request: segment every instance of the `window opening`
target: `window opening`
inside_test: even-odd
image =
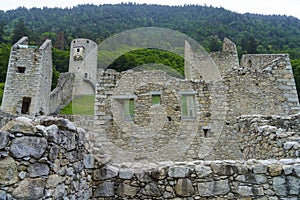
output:
[[[159,94],[152,94],[152,105],[160,105],[161,103],[161,95]]]
[[[20,66],[16,68],[16,72],[21,73],[25,73],[26,67],[20,67]]]
[[[181,109],[182,117],[185,118],[194,118],[195,116],[195,105],[194,96],[192,95],[182,95],[181,98]]]
[[[29,110],[31,102],[31,98],[29,97],[23,97],[22,104],[21,114],[29,114]]]
[[[134,99],[125,99],[123,102],[124,119],[127,121],[133,121],[134,119]]]

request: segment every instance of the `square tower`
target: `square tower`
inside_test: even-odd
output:
[[[52,75],[52,47],[51,40],[46,40],[39,49],[37,46],[28,46],[28,37],[23,37],[11,47],[9,62],[8,66],[4,92],[1,110],[7,113],[21,115],[29,115],[33,116],[38,115],[45,115],[49,114],[49,108],[51,87]]]

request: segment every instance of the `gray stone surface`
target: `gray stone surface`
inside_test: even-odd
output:
[[[299,179],[300,177],[300,163],[299,165],[295,165],[294,168],[294,170],[296,174],[298,177]]]
[[[189,176],[191,172],[192,172],[190,168],[182,166],[177,166],[173,167],[170,167],[168,171],[168,175],[171,177],[178,178],[183,178]]]
[[[48,175],[50,170],[47,164],[41,163],[35,163],[31,165],[30,165],[28,169],[29,175],[29,177],[33,178],[35,177],[46,176]]]
[[[219,195],[223,195],[227,194],[230,190],[228,180],[221,180],[219,181],[213,181],[198,183],[197,185],[199,193],[199,195],[204,197],[211,196]]]
[[[194,193],[195,195],[195,191],[193,187],[192,181],[190,179],[184,178],[186,179],[179,179],[176,184],[175,187],[175,191],[178,196],[185,197],[193,196]]]
[[[114,182],[110,181],[106,181],[100,184],[99,185],[96,189],[94,193],[94,196],[97,197],[110,197],[115,195],[114,186]]]
[[[66,187],[64,183],[62,183],[58,185],[57,184],[56,189],[53,196],[54,196],[55,199],[61,199],[65,197],[66,195]]]
[[[93,173],[93,179],[96,180],[103,180],[110,179],[119,175],[118,174],[119,169],[115,167],[111,166],[106,166],[104,167],[103,167],[99,169],[95,169]]]
[[[116,192],[119,196],[123,198],[127,196],[132,197],[134,197],[137,193],[139,189],[138,187],[131,186],[127,184],[123,183],[121,183],[117,189]]]
[[[17,166],[14,160],[10,157],[6,157],[5,159],[1,160],[0,161],[0,184],[3,185],[9,185],[17,182],[18,180],[18,176],[17,178],[18,173],[17,170]]]
[[[94,164],[94,156],[91,154],[85,154],[84,157],[84,164],[85,168],[90,169],[91,169],[95,167]]]
[[[9,138],[9,132],[4,131],[0,130],[0,149],[6,148],[4,147],[7,145]]]
[[[254,193],[252,191],[253,188],[248,186],[238,186],[237,191],[238,194],[243,197],[247,197],[254,196]]]
[[[143,188],[141,193],[147,196],[160,197],[162,195],[161,191],[158,186],[155,182],[150,182],[152,183],[147,184],[144,189]]]
[[[287,178],[288,184],[287,186],[289,190],[289,194],[292,195],[298,196],[299,198],[300,194],[300,179],[292,176],[288,176]]]
[[[203,178],[206,177],[212,173],[212,171],[210,167],[206,166],[198,166],[198,164],[195,168],[195,170],[199,178]]]
[[[18,117],[16,118],[5,125],[5,126],[1,129],[6,131],[8,130],[12,133],[22,133],[26,135],[35,135],[36,131],[37,131],[35,126],[34,125],[32,120],[28,118],[24,117]]]
[[[119,178],[124,179],[130,179],[132,178],[134,174],[134,170],[133,169],[129,169],[125,168],[126,169],[120,169],[119,172]]]
[[[273,188],[275,193],[279,196],[286,196],[288,192],[286,187],[287,185],[286,186],[286,182],[285,178],[281,177],[274,177],[273,180]]]
[[[30,179],[32,178],[26,178],[20,182],[17,188],[15,188],[12,194],[14,198],[19,199],[31,199],[33,200],[40,199],[43,197],[44,193],[44,189],[46,184],[45,180],[44,180],[40,178]]]
[[[21,158],[29,156],[33,157],[37,159],[38,159],[42,156],[46,149],[48,144],[46,139],[45,138],[37,137],[33,137],[25,136],[21,138],[17,138],[13,139],[10,151],[16,158]]]

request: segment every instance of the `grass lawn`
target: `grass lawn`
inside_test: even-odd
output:
[[[94,115],[94,103],[95,95],[83,95],[85,96],[76,97],[70,102],[71,103],[61,110],[60,114],[71,115]]]

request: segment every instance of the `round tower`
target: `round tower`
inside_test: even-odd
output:
[[[69,68],[69,72],[75,73],[75,80],[74,84],[73,95],[76,96],[95,94],[95,86],[97,79],[97,59],[98,45],[94,42],[92,40],[80,38],[81,39],[74,39],[71,43],[70,55]]]

